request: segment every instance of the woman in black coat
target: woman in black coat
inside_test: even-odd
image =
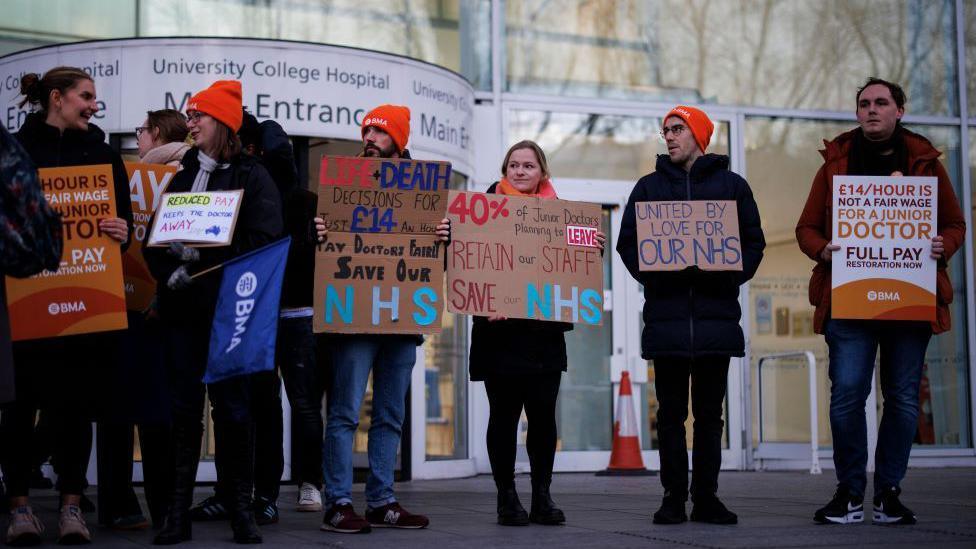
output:
[[[32,461],[30,440],[37,407],[43,407],[52,413],[55,432],[54,455],[57,465],[62,502],[59,539],[63,543],[88,543],[91,537],[79,506],[82,493],[87,484],[85,475],[90,453],[95,400],[103,392],[99,389],[102,373],[114,370],[119,332],[104,332],[18,342],[13,346],[18,401],[3,414],[1,442],[10,450],[5,452],[3,465],[8,485],[12,515],[8,533],[8,542],[28,543],[38,538],[43,527],[31,511],[27,496]],[[89,120],[98,112],[94,82],[85,71],[71,67],[56,67],[43,75],[29,74],[22,76],[21,91],[25,98],[21,105],[29,104],[41,110],[29,114],[16,136],[38,168],[109,164],[112,168],[116,210],[113,217],[100,220],[98,229],[119,243],[123,251],[128,245],[132,223],[127,174],[120,156],[105,143],[105,134]]]
[[[229,246],[196,248],[175,244],[168,248],[146,247],[142,252],[157,282],[158,308],[164,331],[165,362],[171,381],[173,444],[175,475],[174,490],[164,527],[154,540],[155,544],[174,544],[191,539],[190,509],[201,444],[205,387],[201,380],[206,368],[211,329],[221,278],[221,270],[202,273],[208,269],[276,240],[283,232],[280,195],[270,176],[255,158],[241,154],[241,143],[236,133],[242,121],[241,84],[236,81],[220,81],[192,97],[188,104],[188,127],[196,146],[184,155],[181,168],[167,188],[168,192],[192,192],[243,190],[243,198],[231,242]],[[250,508],[253,485],[254,453],[249,378],[245,374],[207,385],[214,412],[215,429],[224,440],[221,445],[229,454],[226,458],[228,481],[234,490],[231,515],[234,540],[239,543],[261,543],[261,537]]]
[[[565,522],[565,516],[549,496],[557,440],[555,411],[562,372],[568,368],[564,333],[572,329],[573,324],[522,319],[474,316],[472,338],[469,361],[471,381],[484,381],[490,407],[487,443],[492,472],[498,492],[497,499],[498,524],[515,526],[526,525],[530,522],[553,525]],[[489,193],[556,199],[544,151],[533,141],[522,141],[512,146],[507,152],[501,168],[503,179],[488,188]],[[528,515],[519,500],[514,481],[517,429],[523,407],[529,422],[526,447],[529,454],[533,489],[531,511]],[[602,252],[605,236],[598,232],[597,237]]]

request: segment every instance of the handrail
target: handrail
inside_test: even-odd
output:
[[[759,442],[763,443],[762,369],[763,363],[768,360],[774,360],[790,358],[806,358],[809,377],[810,424],[811,437],[810,446],[811,461],[810,474],[822,474],[819,458],[818,406],[816,370],[816,360],[812,351],[796,351],[764,355],[759,358],[757,365],[758,388]]]

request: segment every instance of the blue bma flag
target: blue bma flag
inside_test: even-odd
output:
[[[203,382],[212,383],[232,377],[273,369],[281,289],[290,241],[290,236],[233,259],[225,264],[214,317],[207,366]]]

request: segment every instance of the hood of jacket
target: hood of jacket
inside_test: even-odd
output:
[[[701,156],[693,163],[690,173],[685,171],[682,167],[672,162],[667,154],[658,155],[655,170],[673,182],[679,182],[684,184],[689,175],[692,183],[701,182],[717,171],[727,170],[730,164],[728,156],[710,153]]]
[[[917,164],[921,162],[929,162],[937,160],[941,154],[927,138],[902,127],[901,129],[908,156],[907,160],[910,173],[915,173],[917,169]],[[846,162],[857,133],[862,131],[859,127],[841,134],[832,140],[824,140],[824,149],[819,151],[827,163]]]
[[[89,123],[87,130],[67,129],[63,133],[57,128],[46,123],[46,115],[42,112],[34,112],[29,114],[17,134],[22,142],[32,144],[36,146],[48,143],[55,143],[60,139],[64,143],[101,144],[105,143],[105,132],[93,123]]]

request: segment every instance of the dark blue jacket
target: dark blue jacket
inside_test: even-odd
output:
[[[692,358],[702,356],[744,356],[744,336],[740,325],[741,311],[738,300],[739,286],[753,277],[761,261],[765,244],[759,212],[748,183],[741,177],[728,169],[728,156],[708,154],[698,158],[689,173],[671,162],[667,155],[659,155],[655,172],[640,178],[630,196],[623,217],[616,249],[632,276],[644,286],[645,303],[643,313],[642,355],[646,360],[661,357]],[[638,239],[636,229],[635,201],[736,200],[743,259],[743,272],[706,272],[693,267],[673,272],[640,272],[638,262]]]

